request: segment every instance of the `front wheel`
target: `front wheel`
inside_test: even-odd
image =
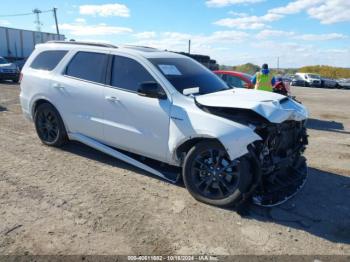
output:
[[[189,151],[185,159],[183,167],[183,177],[186,187],[193,197],[198,200],[205,203],[217,206],[224,207],[234,206],[240,202],[244,193],[248,191],[253,179],[253,175],[251,170],[251,166],[248,161],[247,157],[242,157],[236,160],[231,161],[225,149],[219,142],[213,141],[205,141],[197,144]]]
[[[67,136],[65,128],[62,120],[58,112],[55,107],[48,103],[43,104],[39,105],[35,112],[34,117],[34,121],[37,133],[41,141],[45,144],[51,146],[59,147],[65,144],[67,140]]]

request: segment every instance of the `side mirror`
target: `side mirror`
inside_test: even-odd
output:
[[[160,86],[158,83],[151,81],[147,82],[142,82],[139,87],[138,92],[139,95],[142,96],[153,98],[164,99],[166,99],[166,95],[164,91]]]

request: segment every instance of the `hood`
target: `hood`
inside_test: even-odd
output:
[[[196,97],[196,101],[203,106],[246,109],[252,110],[265,118],[272,123],[280,123],[289,120],[293,120],[300,121],[308,118],[308,114],[307,109],[302,105],[291,99],[275,93],[263,91],[252,90],[236,88],[224,91],[203,95]]]
[[[0,68],[3,69],[15,69],[18,67],[13,63],[7,63],[5,64],[0,64]]]

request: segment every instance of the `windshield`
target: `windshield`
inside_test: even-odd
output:
[[[159,70],[176,89],[182,94],[185,89],[189,89],[198,90],[193,93],[203,94],[207,94],[229,89],[226,83],[213,73],[207,69],[201,66],[191,59],[187,58],[150,58],[149,61],[156,66]]]
[[[8,62],[5,58],[1,57],[0,58],[0,64],[7,64]]]
[[[308,76],[311,78],[316,79],[320,79],[320,76],[315,74],[309,74]]]

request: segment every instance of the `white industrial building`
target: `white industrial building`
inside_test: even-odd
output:
[[[59,35],[52,33],[34,31],[19,29],[4,27],[0,27],[0,56],[9,58],[18,59],[26,58],[30,55],[34,48],[36,44],[45,42],[53,40],[65,40],[65,35]]]

